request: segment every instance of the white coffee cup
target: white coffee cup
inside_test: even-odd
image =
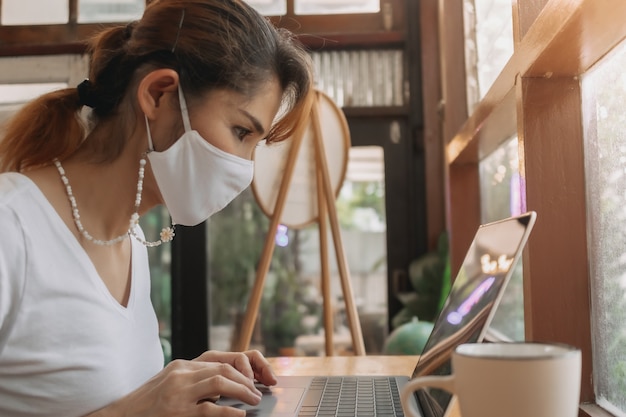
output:
[[[420,417],[415,407],[414,391],[428,387],[442,389],[456,395],[458,400],[462,417],[578,417],[581,375],[581,353],[579,349],[560,344],[519,342],[521,343],[486,343],[464,344],[457,347],[452,355],[452,374],[444,376],[430,376],[418,377],[408,382],[401,391],[401,401],[407,417]]]

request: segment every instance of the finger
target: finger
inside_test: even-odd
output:
[[[244,410],[232,407],[218,405],[212,402],[199,402],[197,408],[197,413],[193,416],[198,416],[235,417],[243,417],[246,415],[246,411]]]
[[[244,353],[248,358],[254,372],[255,378],[260,382],[266,385],[275,385],[277,381],[275,374],[270,364],[264,356],[257,350],[252,350],[244,352]]]
[[[246,354],[237,354],[233,359],[233,366],[238,370],[244,375],[249,378],[253,381],[255,377],[255,373],[252,365],[249,358]]]
[[[231,365],[240,372],[251,380],[254,380],[255,375],[251,365],[248,356],[240,352],[229,352],[209,351],[204,353],[194,360],[203,361],[208,361],[226,363]]]
[[[218,395],[236,399],[251,405],[256,405],[260,403],[262,395],[258,390],[253,391],[245,385],[234,381],[222,375],[214,375],[195,384],[191,387],[189,393],[199,401],[213,398]]]
[[[183,380],[180,382],[189,384],[198,382],[211,376],[218,374],[222,374],[237,379],[241,383],[245,383],[247,378],[240,374],[230,365],[226,363],[218,362],[190,361],[184,360],[176,360],[167,365],[166,370],[170,378]]]
[[[223,363],[207,363],[205,368],[197,371],[189,380],[190,384],[200,390],[200,391],[189,390],[193,400],[197,400],[210,398],[217,395],[224,395],[224,393],[218,390],[212,388],[217,385],[208,385],[209,388],[213,389],[212,391],[202,391],[207,385],[203,384],[206,381],[218,376],[229,380],[247,390],[256,397],[259,397],[263,394],[255,387],[254,381],[242,374],[231,365]]]

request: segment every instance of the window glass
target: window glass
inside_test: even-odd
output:
[[[25,84],[22,83],[18,84],[0,84],[0,136],[4,128],[4,124],[23,104],[37,97],[42,94],[58,89],[67,87],[67,83],[39,83]]]
[[[287,10],[286,0],[249,0],[248,3],[253,7],[260,13],[267,16],[278,16],[286,14]]]
[[[483,98],[513,53],[514,47],[512,20],[512,7],[511,0],[464,0],[464,14],[466,65],[468,96],[468,104],[470,111],[479,100]]]
[[[99,22],[125,22],[135,20],[140,18],[145,7],[145,0],[79,0],[78,7],[78,20],[80,23]]]
[[[351,148],[346,176],[336,203],[344,249],[368,354],[381,353],[386,335],[387,318],[386,261],[386,217],[384,211],[384,173],[382,148],[374,147]],[[313,224],[304,228],[292,229],[282,225],[278,227],[270,270],[266,278],[256,327],[251,340],[251,348],[257,348],[269,355],[323,355],[325,351],[320,282],[321,268],[318,224]],[[210,348],[228,350],[236,337],[247,306],[247,297],[254,281],[269,222],[254,199],[253,193],[248,189],[222,211],[212,216],[209,222],[209,274],[211,298],[209,305],[211,309]],[[334,340],[336,353],[348,353],[351,349],[352,343],[346,316],[332,239],[329,231],[329,263],[332,301],[334,309]]]
[[[497,149],[481,161],[479,167],[480,179],[481,222],[484,223],[498,220],[525,212],[526,208],[524,192],[524,187],[519,174],[518,140],[516,136],[504,143]],[[507,338],[514,340],[524,340],[524,318],[522,268],[522,263],[520,260],[515,267],[512,277],[506,288],[499,306],[495,313],[491,328]]]
[[[309,15],[316,14],[320,15],[333,14],[356,13],[377,13],[380,9],[380,0],[294,0],[294,8],[296,14]]]
[[[626,133],[623,128],[626,123],[626,75],[623,70],[626,65],[626,42],[596,65],[583,79],[583,111],[585,122],[585,168],[587,191],[588,240],[589,244],[592,300],[592,322],[594,330],[593,353],[594,384],[597,402],[617,416],[626,416],[626,170]]]
[[[41,95],[49,92],[67,87],[67,83],[19,83],[17,84],[0,84],[0,105],[5,105],[10,104],[19,105],[31,100]]]
[[[28,25],[51,24],[61,24],[69,22],[69,0],[0,0],[1,8],[1,19],[0,21],[2,25]]]
[[[342,51],[312,52],[312,57],[317,88],[327,94],[340,107],[397,106],[402,106],[405,102],[403,50],[351,50]]]

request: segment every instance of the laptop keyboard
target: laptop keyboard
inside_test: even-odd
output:
[[[400,417],[404,416],[400,402],[400,394],[394,377],[315,377],[312,382],[303,401],[298,417],[310,417],[314,416],[327,417]]]

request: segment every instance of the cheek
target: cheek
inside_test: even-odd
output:
[[[199,131],[200,134],[207,142],[225,152],[237,155],[241,152],[237,143],[233,140],[232,135],[229,129],[224,128],[220,127],[215,127],[211,129],[203,129],[203,131]]]
[[[205,139],[214,146],[227,153],[246,159],[250,160],[257,142],[250,142],[246,141],[240,142],[235,138],[232,137],[232,132],[226,128],[225,130],[215,131],[210,135],[204,136]]]
[[[237,155],[239,156],[246,159],[251,160],[256,146],[256,143],[249,143],[251,144],[242,143],[241,150],[241,152]]]

